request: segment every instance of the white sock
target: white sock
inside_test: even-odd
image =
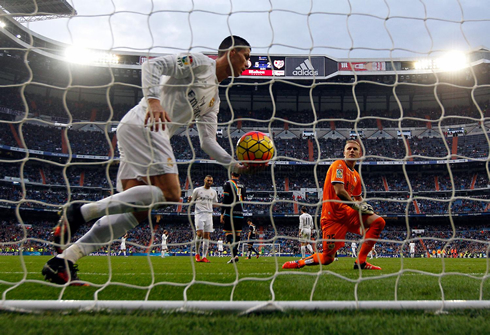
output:
[[[109,242],[124,235],[125,233],[139,224],[135,217],[130,213],[123,214],[105,216],[98,220],[87,233],[71,246],[64,251],[61,255],[58,255],[59,258],[63,258],[71,261],[75,263],[81,258],[88,255],[104,246]]]
[[[207,257],[207,255],[209,248],[209,239],[204,239],[203,242],[203,248],[202,257],[205,258]]]
[[[202,237],[198,236],[196,236],[195,245],[195,255],[201,254],[200,253],[202,241]]]
[[[305,246],[301,246],[301,250],[302,258],[305,258],[306,256],[306,248]]]
[[[148,206],[165,201],[163,193],[159,187],[148,185],[140,185],[128,189],[120,193],[110,196],[99,201],[83,205],[81,208],[81,212],[86,222],[107,215],[149,210],[147,208],[135,207],[138,206]]]
[[[312,246],[309,244],[308,243],[307,247],[310,253],[313,254],[314,253],[313,250]]]

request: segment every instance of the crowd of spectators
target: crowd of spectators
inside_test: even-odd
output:
[[[424,160],[430,158],[446,158],[452,156],[452,137],[418,138],[414,136],[408,140],[409,147],[400,139],[365,139],[366,161],[383,160],[406,159]],[[27,123],[13,123],[9,124],[0,122],[0,144],[16,147],[20,145],[10,129],[12,125],[19,137],[23,138],[28,149],[58,153],[62,152],[67,153],[67,148],[63,149],[63,130],[46,123],[39,125]],[[318,145],[315,139],[292,138],[288,139],[274,138],[278,157],[305,161],[330,159],[342,156],[343,139],[318,139]],[[377,110],[371,110],[366,112],[331,110],[317,112],[318,126],[331,128],[330,119],[334,120],[336,127],[352,129],[357,118],[361,116],[357,128],[376,128],[383,124],[385,128],[399,128],[398,119],[401,115],[398,110],[388,112]],[[272,110],[262,109],[253,112],[241,109],[233,110],[233,127],[237,127],[239,119],[242,127],[269,127],[269,123],[274,127],[284,127],[284,119],[292,122],[291,126],[305,127],[315,121],[312,111],[301,111],[283,110],[274,114]],[[104,156],[110,155],[114,133],[105,134],[96,127],[91,130],[68,130],[68,140],[73,154]],[[44,97],[34,94],[26,94],[30,112],[48,111],[44,114],[54,117],[51,121],[69,122],[65,106],[61,99]],[[107,121],[110,113],[110,108],[104,104],[91,103],[86,101],[67,102],[68,109],[74,116],[73,122],[86,121]],[[470,158],[483,158],[488,157],[490,145],[484,135],[460,135],[457,147],[459,156]],[[203,158],[210,158],[200,149],[198,136],[174,136],[171,141],[177,159],[187,160]],[[476,108],[472,110],[464,105],[444,109],[444,123],[475,123],[481,119],[481,113]],[[426,126],[428,121],[437,121],[443,115],[441,110],[437,109],[422,109],[403,114],[421,120],[404,119],[401,127]],[[25,109],[23,103],[12,103],[20,100],[19,93],[14,90],[5,90],[7,95],[13,99],[0,99],[0,108],[9,108],[11,112]],[[113,106],[113,120],[118,121],[131,106]],[[224,106],[219,115],[219,122],[228,122],[232,112]],[[231,151],[229,138],[219,137],[218,140],[225,149]],[[6,121],[13,121],[13,113],[2,113],[0,118]],[[482,103],[482,112],[487,116],[488,101]],[[313,158],[310,154],[310,147],[313,147]],[[274,121],[273,115],[282,121]],[[251,122],[250,117],[257,120]],[[393,121],[385,120],[392,117]],[[115,157],[119,155],[116,149]]]
[[[490,231],[488,227],[476,226],[461,226],[455,227],[440,225],[429,225],[421,227],[410,227],[407,235],[407,228],[399,225],[394,226],[387,226],[381,234],[380,239],[376,246],[379,257],[409,257],[409,242],[415,242],[416,248],[416,257],[427,257],[428,254],[432,256],[434,251],[441,250],[447,257],[451,257],[449,249],[456,249],[459,257],[486,257],[490,248]],[[195,233],[190,223],[172,223],[164,222],[158,218],[153,218],[152,224],[144,223],[128,232],[127,245],[130,253],[159,253],[162,233],[165,228],[169,233],[169,253],[174,254],[185,254],[191,252]],[[18,222],[13,220],[7,221],[0,221],[0,252],[16,250],[48,252],[52,250],[51,235],[53,224],[47,221]],[[258,236],[256,243],[278,244],[282,254],[299,254],[298,228],[294,225],[283,225],[278,219],[274,224],[270,223],[257,226]],[[215,225],[215,230],[211,235],[210,251],[213,256],[217,250],[217,239],[224,239],[224,235],[221,225]],[[351,256],[350,244],[351,240],[359,243],[360,237],[356,235],[348,233],[346,237],[346,246],[338,251],[339,256]],[[110,249],[117,252],[119,248],[120,240],[116,238],[111,244],[103,248],[98,252],[106,252]],[[87,232],[90,227],[86,225],[74,237],[74,241]],[[322,245],[316,230],[311,238],[320,242],[315,247],[321,251]],[[247,233],[248,227],[243,227],[243,231]]]

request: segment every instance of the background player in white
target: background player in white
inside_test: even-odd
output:
[[[117,189],[119,193],[99,201],[87,204],[73,203],[66,207],[54,235],[54,240],[58,255],[47,262],[43,268],[42,273],[46,280],[60,284],[78,279],[76,263],[79,259],[104,246],[112,240],[121,236],[147,218],[152,207],[167,202],[180,202],[181,190],[177,167],[170,140],[177,128],[196,120],[201,148],[210,156],[239,173],[249,172],[248,168],[235,162],[230,154],[217,143],[216,136],[219,107],[219,83],[231,76],[238,77],[247,68],[251,50],[250,45],[245,39],[237,36],[229,36],[223,40],[219,47],[218,57],[215,61],[205,55],[197,53],[190,54],[168,55],[148,60],[142,66],[142,81],[143,99],[123,117],[117,129],[117,136],[120,155],[120,163],[117,178]],[[92,220],[97,220],[89,232],[68,248],[63,250],[80,226]]]
[[[218,257],[223,257],[223,253],[224,249],[222,237],[221,239],[220,237],[217,243]]]
[[[414,242],[410,242],[409,245],[409,247],[410,257],[413,258],[415,257],[415,244]]]
[[[368,254],[368,257],[369,255],[370,259],[373,259],[373,255],[375,255],[376,260],[378,257],[378,255],[376,249],[376,244],[374,244],[371,250]]]
[[[207,258],[209,247],[210,234],[214,231],[213,224],[213,206],[218,207],[218,200],[217,191],[210,187],[213,185],[213,178],[211,175],[207,175],[204,180],[204,186],[200,187],[194,189],[190,202],[195,203],[195,222],[196,230],[195,253],[195,258],[197,262],[203,262],[207,263],[211,262]]]
[[[165,258],[165,253],[168,252],[168,247],[167,242],[169,234],[167,230],[164,230],[162,235],[161,246],[161,257],[164,258]]]
[[[128,235],[129,234],[126,234],[121,237],[121,239],[120,250],[118,254],[119,256],[122,252],[125,258],[126,256],[127,258],[126,250],[127,250],[126,246],[126,242]]]
[[[352,242],[351,244],[352,256],[353,258],[357,258],[357,244],[356,242]]]
[[[307,241],[311,240],[311,234],[314,227],[312,216],[307,212],[307,208],[303,205],[301,209],[301,214],[299,218],[300,223],[299,224],[299,234],[301,245],[301,250],[302,258],[306,258],[306,247],[308,250],[312,255],[314,252],[311,244]]]

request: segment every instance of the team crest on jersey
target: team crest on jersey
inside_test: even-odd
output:
[[[333,250],[335,247],[335,243],[329,243],[328,245],[328,249],[331,250]]]
[[[358,177],[354,176],[354,182],[357,183],[357,178]]]
[[[215,102],[215,100],[216,99],[212,98],[209,104],[209,107],[213,107],[213,106]]]
[[[188,66],[193,63],[193,59],[192,56],[185,56],[181,57],[177,57],[177,62],[178,66],[182,67],[184,66]]]
[[[343,179],[343,170],[341,169],[337,169],[336,172],[336,178],[339,179]]]
[[[172,167],[174,166],[172,159],[170,158],[171,157],[167,158],[167,166]]]
[[[193,63],[193,59],[192,56],[184,56],[183,58],[182,56],[182,61],[184,65],[189,65]]]

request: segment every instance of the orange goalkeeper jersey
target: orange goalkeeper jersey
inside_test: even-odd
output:
[[[362,185],[359,173],[355,170],[348,167],[344,160],[336,160],[330,167],[327,172],[323,190],[323,202],[321,220],[322,224],[329,221],[333,221],[342,223],[343,220],[349,216],[348,213],[353,210],[348,206],[340,202],[334,202],[329,200],[335,200],[340,201],[340,198],[336,194],[334,187],[335,182],[343,184],[345,189],[351,197],[361,196],[362,192]]]

